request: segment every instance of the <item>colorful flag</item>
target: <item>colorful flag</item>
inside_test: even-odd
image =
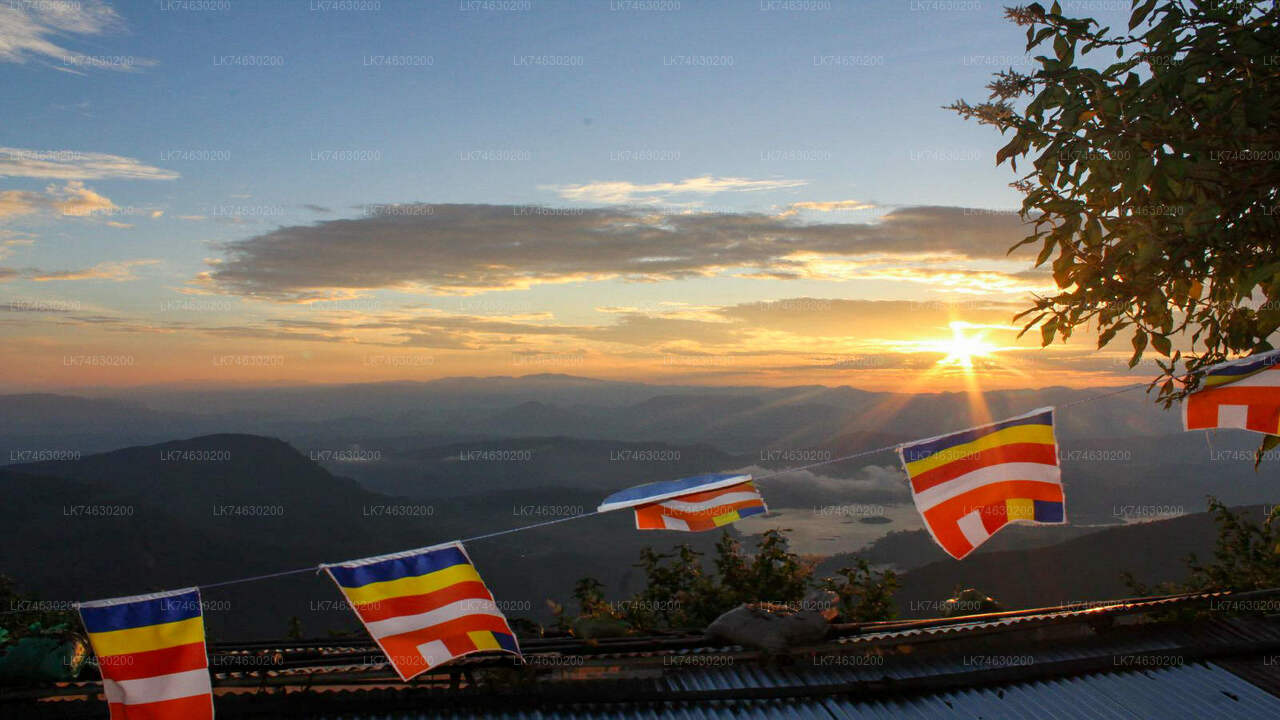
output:
[[[767,508],[750,475],[736,474],[710,474],[668,481],[656,482],[630,488],[611,495],[598,508],[599,512],[635,507],[637,529],[647,530],[658,529],[699,532],[714,529],[736,521],[742,518],[767,512]]]
[[[213,717],[212,690],[207,658],[200,596],[197,587],[182,590],[80,603],[79,611],[101,671],[104,695],[108,703],[111,720],[205,720]]]
[[[468,654],[483,651],[502,651],[521,655],[514,635],[460,542],[452,542],[432,547],[323,566],[347,599],[363,624],[403,680],[408,680],[428,670]]]
[[[1186,397],[1183,406],[1184,429],[1189,430],[1219,428],[1232,428],[1245,429],[1270,435],[1280,435],[1280,349],[1212,366],[1206,370],[1199,389]]]
[[[1053,408],[1042,408],[1016,418],[900,446],[898,450],[911,484],[915,504],[935,541],[950,555],[960,560],[1008,523],[1065,524],[1064,498],[1053,425]]]

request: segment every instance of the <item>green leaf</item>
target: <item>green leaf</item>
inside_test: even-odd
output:
[[[1170,356],[1171,348],[1171,342],[1168,336],[1156,334],[1151,336],[1151,344],[1156,350],[1166,357]]]
[[[1058,324],[1058,318],[1055,316],[1041,326],[1042,342],[1042,346],[1049,346],[1053,341]]]
[[[1129,30],[1133,30],[1143,21],[1156,5],[1157,0],[1149,0],[1134,11],[1129,21]]]
[[[1143,329],[1136,329],[1132,341],[1134,352],[1129,362],[1128,366],[1132,368],[1136,366],[1140,360],[1147,345],[1148,337],[1147,333]]]
[[[1274,435],[1265,435],[1258,449],[1255,453],[1255,461],[1254,470],[1257,471],[1267,452],[1280,445],[1280,436]]]

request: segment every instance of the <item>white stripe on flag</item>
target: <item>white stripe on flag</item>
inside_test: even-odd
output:
[[[471,615],[490,615],[502,618],[503,614],[497,607],[493,600],[476,598],[460,600],[424,613],[389,618],[382,620],[366,623],[367,630],[373,638],[378,639],[435,626],[452,620]]]
[[[668,500],[660,503],[661,507],[680,512],[694,513],[734,503],[761,499],[757,492],[737,492],[735,493],[728,493],[703,502],[687,502],[676,500]]]
[[[1218,407],[1217,422],[1217,427],[1222,428],[1230,428],[1247,429],[1247,423],[1249,406],[1245,405],[1221,405]]]
[[[1038,463],[1003,463],[988,467],[980,468],[915,494],[915,503],[918,509],[923,512],[951,498],[968,491],[994,483],[1021,480],[1046,482],[1060,485],[1060,470],[1058,466]]]
[[[209,670],[204,668],[171,674],[123,681],[103,680],[104,695],[109,703],[122,703],[129,705],[157,702],[211,693],[211,684]]]
[[[966,539],[975,548],[987,540],[990,536],[983,523],[980,510],[976,510],[961,517],[957,522],[958,527]]]
[[[690,528],[687,522],[679,518],[662,515],[661,518],[665,528],[669,530],[690,531]]]
[[[416,649],[430,667],[435,667],[451,660],[454,656],[448,649],[446,645],[440,640],[432,640],[428,642],[417,646]]]
[[[1219,387],[1273,387],[1280,386],[1280,366],[1272,366],[1272,367],[1236,381],[1213,387],[1207,387],[1203,389],[1207,391],[1215,389]]]

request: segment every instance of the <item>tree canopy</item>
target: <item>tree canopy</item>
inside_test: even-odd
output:
[[[1280,15],[1274,2],[1134,0],[1127,29],[1116,31],[1090,18],[1068,18],[1056,2],[1048,10],[1038,3],[1006,10],[1007,18],[1027,29],[1027,50],[1052,49],[1036,58],[1034,72],[1003,71],[994,76],[988,101],[975,105],[959,100],[948,108],[1013,135],[995,157],[1017,171],[1019,159],[1030,158],[1030,168],[1012,185],[1024,194],[1021,212],[1031,232],[1020,244],[1038,245],[1037,267],[1050,263],[1057,292],[1036,299],[1024,314],[1024,333],[1038,326],[1043,344],[1067,340],[1076,328],[1094,324],[1101,349],[1122,333],[1132,341],[1131,368],[1153,350],[1161,373],[1151,382],[1167,405],[1196,387],[1196,370],[1234,356],[1270,350],[1269,338],[1280,328],[1280,237],[1277,232],[1280,195]]]

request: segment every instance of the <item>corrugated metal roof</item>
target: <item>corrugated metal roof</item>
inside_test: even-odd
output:
[[[420,711],[370,714],[351,713],[318,715],[315,720],[433,720],[444,718],[519,720],[622,720],[633,717],[642,720],[699,720],[717,718],[794,718],[826,720],[833,718],[895,720],[919,718],[1062,720],[1066,718],[1126,720],[1156,718],[1164,720],[1226,718],[1237,720],[1274,720],[1280,716],[1280,700],[1213,663],[1153,669],[1104,673],[867,701],[837,697],[775,700],[746,700],[582,706],[553,711],[489,712]],[[725,689],[722,678],[715,689]]]

